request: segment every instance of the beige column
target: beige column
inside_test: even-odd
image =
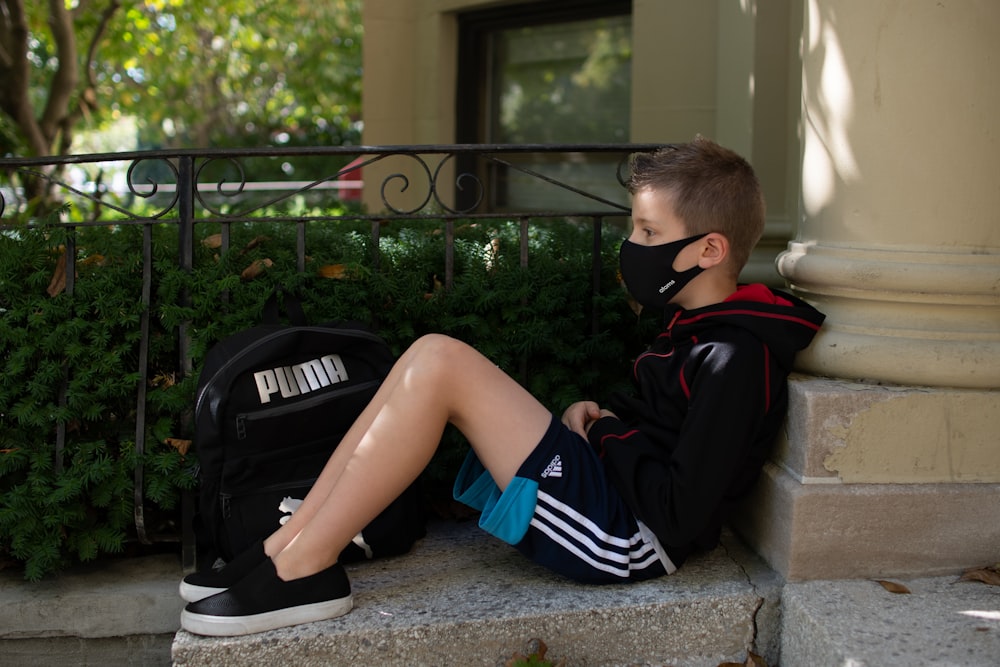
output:
[[[778,270],[794,290],[829,315],[823,330],[799,362],[804,375],[793,378],[788,429],[738,530],[786,577],[794,579],[941,573],[996,562],[1000,548],[1000,420],[1000,78],[996,69],[1000,59],[1000,3],[873,0],[804,0],[801,47],[801,206],[797,236],[777,262]]]
[[[814,300],[829,314],[830,322],[801,364],[808,372],[847,378],[863,378],[905,384],[991,389],[1000,387],[1000,73],[1000,48],[995,37],[1000,29],[1000,2],[861,1],[810,0],[803,34],[802,207],[798,240],[780,260],[779,270],[800,293]]]

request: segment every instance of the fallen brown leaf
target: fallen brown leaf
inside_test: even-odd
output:
[[[996,586],[1000,586],[1000,563],[996,565],[970,569],[965,571],[959,579],[961,581],[975,581]]]
[[[899,594],[909,594],[912,592],[904,585],[899,583],[886,580],[874,580],[878,583],[886,590],[892,593]]]
[[[63,292],[66,288],[66,252],[63,246],[60,246],[61,252],[56,264],[50,283],[47,288],[47,292],[51,298]],[[94,254],[83,258],[77,263],[81,266],[104,266],[107,262],[106,257],[99,254]]]
[[[206,247],[212,249],[217,249],[222,247],[222,233],[218,233],[209,236],[202,240],[202,244]]]
[[[57,261],[50,283],[47,288],[47,292],[50,297],[54,297],[63,292],[66,287],[66,253],[64,249]]]
[[[266,258],[260,260],[256,260],[249,265],[241,274],[241,279],[246,280],[252,280],[260,275],[269,267],[273,266],[273,260]]]
[[[259,235],[248,242],[241,252],[241,255],[246,253],[255,248],[265,241],[269,240],[269,237],[265,235]]]
[[[160,372],[153,375],[149,382],[150,386],[155,387],[173,387],[176,383],[176,375],[173,373]]]
[[[535,638],[528,641],[525,646],[524,652],[515,652],[504,664],[505,667],[514,667],[524,664],[549,664],[555,667],[565,667],[566,663],[566,658],[562,658],[555,662],[545,658],[548,648],[544,641],[538,638]]]
[[[623,292],[626,300],[626,302],[629,307],[637,317],[641,314],[643,308],[630,294],[619,270],[616,273],[616,279],[619,286]]]
[[[186,455],[193,441],[189,439],[169,438],[164,439],[164,443],[178,450],[181,455]]]
[[[332,265],[327,265],[322,267],[317,271],[320,277],[332,279],[345,279],[347,276],[347,268],[345,264],[336,264]]]
[[[103,255],[97,254],[93,254],[95,255],[90,255],[82,259],[79,263],[82,266],[91,266],[89,265],[104,266],[106,263],[106,259]]]
[[[434,294],[438,292],[443,288],[443,284],[435,273],[432,277],[432,287],[431,291],[424,294],[424,299],[429,300],[433,298]]]

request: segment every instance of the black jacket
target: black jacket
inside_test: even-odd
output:
[[[718,542],[722,524],[734,503],[749,491],[785,419],[787,404],[787,378],[797,352],[809,344],[825,316],[796,297],[758,285],[743,286],[725,302],[689,311],[670,305],[665,315],[666,327],[647,351],[638,357],[633,368],[634,395],[614,394],[608,406],[618,418],[602,417],[589,430],[589,441],[600,451],[611,479],[637,518],[655,534],[677,567],[695,550],[714,548]]]

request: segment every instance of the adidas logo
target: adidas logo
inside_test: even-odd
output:
[[[562,462],[560,456],[556,455],[541,474],[541,478],[556,477],[562,477]]]

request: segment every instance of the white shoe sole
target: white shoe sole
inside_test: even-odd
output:
[[[229,589],[225,588],[213,588],[193,585],[183,581],[181,581],[179,591],[180,597],[187,602],[196,602]]]
[[[181,627],[188,632],[199,635],[225,637],[246,635],[300,624],[336,618],[349,612],[353,607],[352,595],[344,598],[272,611],[254,615],[229,617],[200,614],[183,611],[181,617]]]

